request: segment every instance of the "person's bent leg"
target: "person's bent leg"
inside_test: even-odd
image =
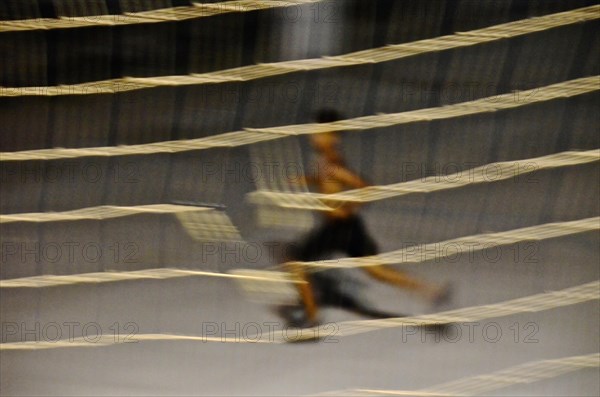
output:
[[[436,303],[444,297],[446,293],[446,288],[437,286],[421,281],[402,272],[384,265],[373,265],[364,267],[363,270],[367,272],[373,278],[383,282],[419,293],[426,299]]]
[[[406,317],[406,314],[396,313],[392,313],[380,310],[365,304],[363,300],[359,300],[355,298],[351,297],[343,297],[340,301],[341,307],[345,309],[355,313],[361,315],[374,319],[378,319],[400,317]]]
[[[446,298],[448,292],[447,288],[434,285],[424,282],[403,272],[384,265],[371,265],[363,268],[370,276],[377,280],[418,293],[429,301],[437,304]],[[349,256],[356,257],[363,257],[376,255],[378,251],[377,245],[368,233],[361,219],[357,216],[352,222],[352,234],[351,243],[348,250]]]
[[[291,273],[296,282],[296,287],[300,296],[301,303],[304,308],[309,323],[317,323],[318,308],[311,285],[302,264],[294,262],[289,262],[284,265],[287,271]]]
[[[354,313],[360,315],[375,319],[398,317],[405,317],[404,314],[386,312],[375,308],[368,303],[358,292],[353,295],[342,292],[337,285],[331,285],[327,290],[327,294],[323,296],[322,304],[325,306],[337,307]]]
[[[307,272],[307,267],[300,262],[307,261],[312,261],[324,257],[332,251],[335,247],[335,225],[325,221],[321,226],[311,232],[305,240],[298,246],[291,250],[292,257],[286,259],[289,261],[283,266],[300,283],[297,283],[297,289],[309,323],[317,323],[318,307],[317,300],[314,293],[312,281]]]

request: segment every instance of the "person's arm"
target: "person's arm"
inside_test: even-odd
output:
[[[318,177],[317,177],[313,175],[309,175],[303,174],[305,175],[299,175],[294,177],[288,178],[288,180],[291,184],[296,185],[302,185],[307,186],[314,185],[318,185],[319,181]]]
[[[335,166],[332,172],[334,178],[340,182],[351,188],[362,188],[368,186],[368,185],[362,178],[345,167],[339,165]]]
[[[314,185],[318,184],[318,179],[313,176],[307,175],[303,175],[298,178],[298,182],[303,184],[306,185]]]

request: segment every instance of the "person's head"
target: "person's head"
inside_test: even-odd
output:
[[[322,108],[316,113],[315,118],[318,123],[328,123],[338,121],[342,119],[341,115],[340,114],[337,110],[330,108]]]
[[[315,150],[324,153],[335,151],[340,139],[337,131],[330,131],[310,135],[311,144]],[[318,111],[315,118],[318,123],[325,123],[334,122],[342,119],[341,115],[334,109],[325,108]]]

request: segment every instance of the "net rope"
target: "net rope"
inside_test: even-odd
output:
[[[297,283],[290,277],[286,278],[278,277],[262,277],[251,274],[236,274],[220,273],[209,271],[203,271],[187,269],[169,268],[160,268],[158,269],[148,269],[135,271],[119,272],[98,272],[69,275],[48,275],[0,280],[0,288],[40,288],[60,286],[68,286],[84,284],[91,284],[106,283],[120,281],[145,280],[163,280],[186,277],[214,277],[230,279],[238,279],[255,280],[263,282],[284,283]]]
[[[75,84],[54,86],[20,87],[0,87],[0,97],[110,94],[164,86],[171,87],[248,81],[297,72],[303,72],[343,67],[381,63],[429,53],[470,46],[516,37],[576,23],[600,19],[600,5],[595,5],[565,12],[521,20],[456,34],[400,44],[396,44],[334,56],[325,56],[320,58],[295,60],[251,65],[212,72],[197,74],[148,77],[127,77]]]
[[[592,231],[600,230],[600,217],[594,217],[575,221],[552,223],[517,229],[497,233],[473,235],[426,245],[418,249],[411,247],[367,257],[355,258],[346,258],[301,263],[313,271],[330,268],[350,268],[372,266],[384,264],[416,264],[434,259],[438,260],[466,253],[471,253],[503,245],[509,245],[524,241],[538,241]],[[46,275],[0,280],[0,288],[42,288],[55,286],[74,285],[85,283],[101,283],[134,280],[140,280],[150,278],[158,280],[189,276],[205,276],[229,278],[233,275],[238,276],[245,274],[235,271],[229,274],[224,273],[200,272],[190,270],[170,268],[123,272],[110,272],[88,273],[69,275]],[[272,271],[257,279],[265,281],[291,282],[292,278],[281,277],[286,273],[277,271]],[[252,280],[257,277],[238,277],[241,279]]]
[[[0,225],[10,224],[18,222],[39,223],[91,220],[105,220],[143,214],[174,214],[187,233],[195,240],[241,240],[240,232],[231,221],[225,212],[211,208],[166,204],[155,204],[151,205],[125,206],[99,206],[61,212],[21,213],[0,215]]]
[[[564,374],[587,368],[600,368],[600,353],[587,354],[553,359],[532,361],[487,374],[468,377],[413,391],[356,389],[334,391],[317,394],[313,396],[435,396],[480,396],[485,393],[516,385],[532,383],[554,378]]]
[[[594,217],[579,220],[544,224],[494,233],[487,233],[461,237],[444,241],[409,247],[372,256],[353,258],[344,258],[301,263],[313,271],[331,268],[353,268],[382,265],[405,264],[416,264],[431,260],[439,260],[445,258],[455,258],[475,252],[500,246],[509,245],[525,241],[539,241],[591,231],[600,230],[600,217]]]
[[[137,12],[127,12],[120,14],[107,15],[69,16],[62,16],[58,18],[42,18],[0,21],[0,32],[65,29],[70,28],[78,28],[94,26],[117,26],[152,23],[175,22],[236,12],[239,13],[276,8],[298,6],[321,2],[325,0],[270,0],[266,1],[246,0],[237,0],[213,3],[194,3],[190,6],[173,7]]]
[[[256,191],[248,194],[248,200],[254,204],[278,206],[286,208],[325,211],[335,210],[341,204],[350,202],[357,203],[367,203],[417,193],[426,193],[459,188],[470,185],[500,181],[547,169],[585,164],[600,160],[600,149],[584,151],[568,151],[529,159],[490,163],[486,165],[447,175],[437,175],[394,184],[370,186],[331,194],[317,193],[312,192],[298,193],[274,191]]]
[[[33,222],[37,223],[44,222],[86,220],[101,220],[147,213],[156,214],[164,214],[186,212],[204,212],[213,210],[214,209],[168,204],[153,204],[151,205],[125,206],[116,206],[106,205],[59,212],[22,213],[18,214],[4,214],[0,215],[0,224],[6,224],[14,222]]]
[[[409,43],[392,45],[338,56],[254,65],[208,73],[144,78],[130,77],[78,84],[46,87],[0,87],[0,97],[111,94],[163,86],[171,87],[248,81],[290,73],[380,63],[440,51],[477,45],[539,32],[567,25],[596,20],[600,17],[600,5]],[[329,131],[357,131],[499,111],[541,102],[572,97],[596,91],[600,88],[600,76],[593,76],[520,92],[500,95],[469,102],[393,114],[381,114],[326,124],[309,124],[245,130],[196,139],[114,147],[33,150],[0,154],[0,161],[47,160],[93,156],[116,156],[182,152],[219,147],[233,147],[271,141],[280,138]],[[462,179],[455,174],[434,177],[384,186],[375,186],[329,195],[264,186],[247,197],[254,202],[294,209],[329,210],[338,203],[350,201],[364,203],[415,193],[425,193],[491,181],[486,171],[490,169],[507,175],[506,179],[529,172],[588,163],[599,160],[600,149],[583,152],[567,152],[519,161],[494,163],[463,172],[467,177]],[[384,329],[456,322],[470,322],[525,313],[533,313],[600,300],[600,280],[557,291],[546,292],[493,304],[482,305],[425,315],[379,320],[348,321],[339,323],[338,336],[345,337]],[[485,248],[528,240],[541,240],[598,230],[600,217],[540,225],[496,233],[481,234],[425,245],[426,256],[410,247],[366,258],[351,258],[305,263],[311,270],[342,267],[359,267],[382,264],[419,263],[432,259],[473,251],[474,246]],[[323,0],[252,1],[241,0],[210,4],[194,3],[190,6],[115,15],[10,21],[0,21],[0,32],[73,28],[89,26],[110,26],[181,21],[232,12],[240,12],[315,3]],[[355,389],[322,394],[349,395],[476,395],[508,386],[544,380],[583,368],[597,368],[600,363],[600,353],[531,362],[491,373],[457,380],[415,391]],[[161,204],[129,207],[103,206],[57,213],[18,214],[0,215],[0,223],[68,221],[82,219],[104,220],[143,213],[172,213],[199,238],[224,237],[215,232],[238,233],[232,223],[223,229],[202,228],[194,231],[194,227],[216,213],[202,209]],[[133,280],[156,280],[185,277],[216,277],[240,281],[256,281],[288,284],[296,281],[290,278],[239,274],[168,268],[125,272],[106,272],[58,276],[48,275],[0,281],[0,288],[36,288]],[[134,336],[137,341],[174,341],[236,343],[286,343],[289,339],[276,331],[244,338],[227,336],[144,334]],[[81,338],[51,342],[13,342],[0,344],[0,350],[24,351],[72,347],[98,347],[125,343],[106,334],[94,342]],[[328,335],[328,329],[302,330],[308,340],[317,333]],[[538,168],[520,167],[534,162]],[[456,250],[446,250],[451,244]]]
[[[461,322],[471,322],[508,316],[521,313],[533,313],[593,301],[600,299],[600,280],[561,290],[537,294],[493,304],[475,306],[454,310],[425,315],[377,320],[363,320],[338,322],[335,337],[343,337],[392,328],[421,326],[431,324],[443,324]],[[226,335],[219,337],[201,335],[141,334],[135,336],[136,342],[149,341],[184,341],[234,343],[270,343],[277,344],[290,342],[290,337],[283,332],[275,330],[245,337]],[[122,340],[117,340],[111,335],[99,335],[96,341],[92,343],[83,337],[51,342],[47,341],[29,341],[0,343],[0,350],[37,350],[57,348],[80,347],[98,347],[126,343]],[[320,335],[331,335],[326,326],[301,330],[292,340],[310,339]]]
[[[503,94],[455,104],[396,113],[372,115],[327,123],[313,123],[265,128],[247,128],[242,130],[193,139],[157,142],[144,144],[101,147],[41,149],[0,153],[0,161],[52,160],[96,156],[101,157],[156,154],[161,153],[178,153],[215,148],[227,148],[243,146],[292,136],[312,134],[329,131],[363,131],[378,128],[382,128],[436,120],[442,120],[471,115],[496,112],[502,110],[517,108],[532,104],[572,97],[598,91],[600,87],[600,76],[591,76],[514,93]]]

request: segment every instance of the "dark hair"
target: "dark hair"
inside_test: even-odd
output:
[[[319,123],[326,123],[338,121],[342,119],[342,117],[340,113],[336,110],[331,108],[324,108],[319,110],[316,114],[316,121]]]

